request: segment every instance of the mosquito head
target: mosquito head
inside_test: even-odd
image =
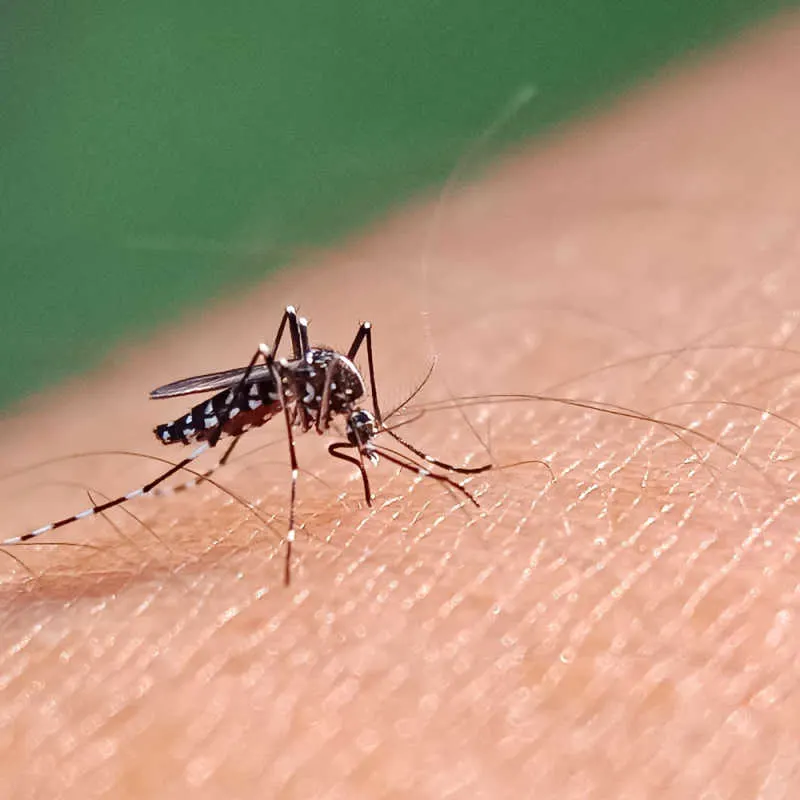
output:
[[[371,412],[361,409],[356,409],[348,416],[346,428],[346,434],[349,442],[361,450],[368,445],[371,440],[378,432],[378,425],[374,416]]]

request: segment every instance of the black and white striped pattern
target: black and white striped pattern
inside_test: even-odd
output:
[[[203,444],[194,451],[189,457],[184,459],[152,482],[123,495],[98,505],[86,509],[78,513],[48,524],[22,535],[1,541],[0,546],[12,545],[26,542],[57,529],[108,510],[149,493],[155,487],[164,480],[185,467],[208,449],[208,444]]]
[[[164,444],[182,443],[187,444],[193,441],[203,441],[209,439],[220,426],[224,435],[237,436],[251,428],[261,426],[281,410],[278,390],[273,376],[270,375],[263,379],[244,386],[239,392],[234,388],[219,392],[208,400],[197,404],[183,417],[171,422],[157,426],[154,431],[157,438]]]

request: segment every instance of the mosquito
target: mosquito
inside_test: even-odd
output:
[[[0,542],[0,546],[18,544],[146,495],[223,439],[231,439],[217,467],[225,465],[243,434],[283,414],[287,435],[291,481],[289,516],[283,583],[290,584],[298,475],[295,434],[314,430],[322,436],[337,419],[344,419],[346,440],[329,444],[329,454],[358,468],[366,502],[371,507],[373,497],[365,464],[377,465],[381,457],[400,468],[434,480],[460,493],[476,507],[480,504],[464,483],[431,468],[460,475],[477,475],[492,468],[491,462],[476,467],[454,466],[420,450],[387,425],[380,411],[375,378],[371,323],[362,322],[346,354],[326,347],[309,345],[307,318],[299,317],[294,306],[286,306],[271,348],[261,342],[246,367],[185,378],[156,388],[149,394],[153,400],[215,391],[211,398],[192,407],[185,416],[154,428],[155,437],[164,444],[200,444],[194,451],[144,486],[17,537]],[[366,349],[371,411],[360,406],[368,389],[354,359],[364,345]],[[376,443],[376,436],[385,433],[404,447],[411,455]],[[287,327],[292,349],[292,358],[275,358]]]

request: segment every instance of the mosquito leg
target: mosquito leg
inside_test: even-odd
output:
[[[273,353],[262,345],[259,351],[273,374],[283,412],[286,426],[290,460],[291,474],[291,484],[289,518],[289,529],[287,535],[287,546],[284,575],[284,582],[287,587],[290,583],[292,550],[296,534],[295,529],[295,513],[298,473],[298,466],[291,413],[285,395],[282,376],[276,367]],[[284,366],[286,362],[282,361],[280,366]]]
[[[306,359],[308,352],[310,348],[308,334],[308,320],[301,316],[297,321],[297,328],[301,350],[300,354],[295,354],[295,359]],[[312,424],[312,416],[307,406],[305,401],[296,405],[295,411],[300,417],[303,433],[311,428]]]
[[[307,328],[307,321],[303,318],[298,318],[295,307],[288,305],[285,310],[278,328],[272,349],[272,353],[277,353],[285,328],[288,322],[290,337],[292,342],[293,358],[295,360],[303,357],[307,348],[303,348],[303,337],[301,334],[301,327]]]
[[[301,322],[307,330],[307,321],[298,319],[295,308],[291,306],[287,306],[284,312],[275,337],[271,352],[274,356],[280,345],[287,322],[292,343],[294,356],[295,359],[301,358],[304,353],[302,346],[303,337],[300,332]],[[234,397],[238,396],[248,379],[259,357],[266,357],[263,346],[259,346],[250,361],[242,377],[234,390]],[[305,337],[307,342],[307,331]]]
[[[225,465],[232,454],[239,441],[241,437],[241,434],[233,438],[233,440],[219,461],[218,467],[221,467]]]
[[[297,332],[299,339],[299,350],[295,349],[295,359],[305,358],[310,348],[308,334],[308,321],[305,317],[301,317],[296,320]]]
[[[470,491],[460,483],[445,475],[435,473],[417,464],[398,452],[394,451],[389,451],[385,448],[374,447],[374,450],[377,454],[401,468],[412,472],[416,472],[420,477],[428,477],[451,487],[462,494],[476,507],[480,507],[480,504]]]
[[[241,398],[244,388],[255,365],[260,357],[266,357],[264,353],[264,346],[260,346],[253,355],[241,378],[230,394],[230,401],[219,413],[219,424],[212,434],[208,437],[209,447],[215,447],[221,436],[224,424],[230,417],[230,410],[234,407],[237,400]],[[280,345],[287,322],[292,343],[295,359],[301,358],[303,337],[301,333],[301,325],[307,329],[307,321],[298,319],[295,308],[291,306],[287,306],[280,322],[271,353],[275,353]],[[220,465],[225,464],[235,444],[236,439],[221,460]],[[307,342],[307,331],[304,338]]]
[[[348,359],[353,359],[364,341],[366,341],[369,374],[370,390],[372,397],[374,415],[380,427],[397,441],[426,462],[450,471],[462,474],[478,474],[491,469],[492,465],[487,464],[476,467],[457,467],[428,455],[417,448],[390,429],[384,427],[377,396],[372,340],[371,326],[369,322],[363,322],[359,329],[348,352]]]
[[[415,446],[399,435],[393,429],[384,428],[383,430],[393,438],[425,462],[439,467],[455,473],[469,475],[482,473],[491,469],[493,465],[489,463],[474,467],[460,467],[450,464],[425,453]]]
[[[222,468],[227,462],[241,438],[241,434],[235,436],[216,465],[208,469],[203,473],[189,482],[184,484],[179,488],[185,489],[200,483],[206,478],[211,476],[218,469]],[[219,437],[218,433],[215,442],[215,444]],[[221,431],[221,426],[217,429]]]
[[[9,545],[28,541],[49,532],[87,517],[99,514],[133,499],[147,494],[164,481],[184,468],[207,449],[207,445],[203,444],[199,447],[189,456],[178,462],[149,483],[131,492],[87,509],[77,514],[59,520],[20,536],[0,542],[0,545]]]
[[[347,354],[347,358],[352,361],[355,357],[363,342],[366,340],[370,388],[374,415],[380,427],[383,427],[383,419],[380,410],[377,395],[372,342],[372,330],[371,323],[367,322],[363,322],[360,326]]]
[[[320,407],[317,415],[316,424],[316,431],[321,434],[328,429],[330,422],[329,413],[333,379],[335,372],[335,367],[338,366],[338,357],[334,357],[328,364],[326,368],[325,380],[320,400]]]
[[[329,454],[339,459],[349,462],[359,469],[362,479],[365,497],[368,506],[372,507],[372,495],[368,475],[364,465],[363,460],[357,459],[350,455],[340,452],[345,449],[352,449],[354,445],[344,442],[337,442],[332,444],[328,448]]]

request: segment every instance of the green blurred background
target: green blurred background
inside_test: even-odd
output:
[[[152,0],[56,3],[29,0],[4,6],[0,16],[2,123],[0,127],[0,228],[2,295],[0,326],[0,406],[101,359],[122,335],[145,331],[291,261],[295,251],[327,243],[386,212],[390,205],[444,179],[470,144],[522,86],[536,86],[538,97],[495,136],[484,155],[590,108],[683,53],[730,35],[791,3],[761,0],[333,0],[323,3],[194,1],[179,10]]]

